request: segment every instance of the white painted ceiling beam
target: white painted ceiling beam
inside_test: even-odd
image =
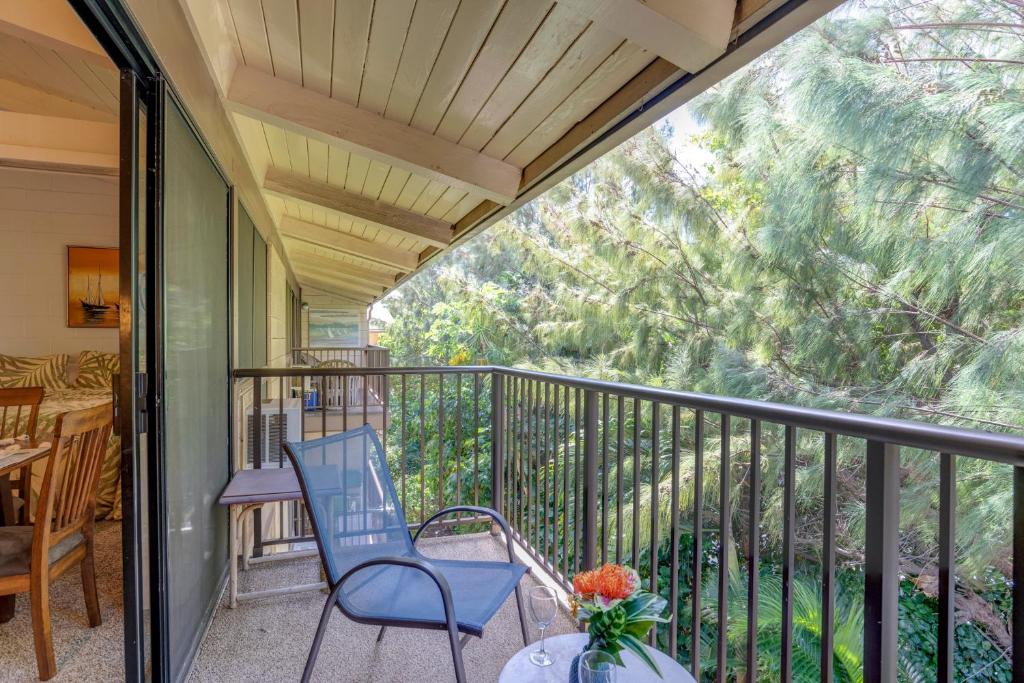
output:
[[[330,228],[300,220],[290,216],[284,216],[281,221],[279,229],[282,236],[330,249],[335,251],[396,268],[405,272],[410,272],[418,266],[418,255],[407,251],[393,248],[346,234]]]
[[[504,205],[512,202],[518,194],[522,172],[518,167],[441,138],[329,97],[247,66],[239,66],[235,72],[227,95],[227,106],[235,111],[363,156],[395,166],[432,180],[477,194]]]
[[[321,296],[339,299],[350,303],[362,305],[367,305],[371,299],[359,297],[348,292],[341,292],[316,286],[308,282],[304,282],[302,278],[298,278],[302,287],[303,300],[308,302],[309,298],[316,296]]]
[[[118,154],[118,130],[115,124],[5,111],[0,111],[0,165],[111,175],[116,174],[119,167]]]
[[[263,186],[265,190],[279,196],[300,201],[374,224],[403,237],[410,237],[440,248],[448,246],[452,236],[452,226],[442,221],[377,200],[349,192],[341,188],[316,181],[304,176],[272,168],[267,171]]]
[[[296,271],[305,273],[314,274],[351,285],[375,293],[379,293],[381,289],[395,285],[393,279],[389,281],[385,278],[366,278],[348,271],[344,266],[347,264],[326,258],[329,263],[324,263],[315,259],[289,254],[290,261]]]
[[[724,53],[730,38],[735,14],[736,0],[558,0],[607,30],[661,57],[687,72],[693,73],[702,69]]]
[[[292,262],[292,266],[298,277],[316,278],[324,284],[328,284],[338,289],[342,289],[370,297],[380,296],[384,290],[385,286],[379,286],[353,278],[346,277],[338,272],[313,266]]]
[[[364,283],[360,285],[348,280],[337,277],[331,273],[296,265],[295,270],[298,277],[315,279],[322,285],[332,287],[339,290],[350,291],[353,296],[358,296],[367,299],[379,297],[384,293],[385,288],[372,286]]]
[[[296,276],[300,283],[334,294],[346,296],[361,302],[367,302],[381,295],[381,290],[367,291],[352,287],[324,276],[306,272],[296,271]]]
[[[0,32],[63,54],[85,60],[98,66],[113,70],[115,65],[66,0],[4,0],[0,5]]]
[[[289,259],[296,263],[306,263],[326,268],[332,268],[341,273],[346,275],[384,286],[392,286],[400,273],[396,271],[387,272],[358,266],[348,261],[341,260],[334,255],[338,253],[328,250],[328,254],[323,253],[324,248],[290,238],[284,236],[283,240]]]

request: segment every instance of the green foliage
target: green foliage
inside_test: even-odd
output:
[[[667,124],[645,131],[432,266],[388,300],[394,320],[385,337],[395,364],[500,363],[620,381],[1019,433],[1024,420],[1024,17],[1017,0],[958,0],[918,3],[872,0],[833,13],[695,100],[689,110],[703,123],[700,132],[685,142]],[[957,677],[999,681],[1005,669],[997,661],[1007,619],[997,577],[1008,577],[1012,484],[1009,467],[976,459],[958,458],[957,566],[960,595],[986,607],[986,619],[957,626]],[[901,457],[901,547],[908,575],[933,575],[937,546],[938,468],[935,454],[905,450]],[[734,558],[758,542],[770,569],[781,551],[780,431],[764,425],[762,539],[744,539],[742,499],[750,447],[748,427],[737,420],[733,427],[733,538],[724,539]],[[839,439],[837,540],[841,577],[857,576],[864,549],[864,442]],[[934,605],[925,594],[904,586],[903,615],[908,641],[901,660],[905,680],[928,679],[934,669]],[[821,520],[823,477],[821,435],[797,434],[796,508],[800,520]],[[663,441],[659,472],[643,471],[622,493],[624,546],[650,547],[649,524],[633,539],[633,501],[642,520],[650,519],[651,490],[670,487],[667,444]],[[801,592],[800,661],[816,667],[813,581]],[[705,519],[717,518],[716,425],[709,421],[705,446]],[[689,568],[689,559],[679,565],[679,646],[686,657]],[[692,503],[693,443],[686,436],[682,445],[680,510]],[[810,567],[820,562],[820,538],[803,531],[796,538],[798,560]],[[421,467],[428,486],[454,493],[450,464],[437,471]],[[658,585],[668,586],[663,550],[669,514],[661,495]],[[565,508],[531,514],[557,539]],[[855,681],[852,639],[835,666]],[[621,427],[631,448],[633,417],[607,421],[613,435]],[[632,482],[632,462],[610,463],[610,474]],[[646,414],[638,429],[647,444],[652,425]],[[710,162],[697,166],[688,159],[695,148]],[[683,434],[692,434],[692,415],[683,415]],[[765,595],[774,590],[774,576],[766,569]],[[761,613],[769,625],[776,615],[767,603]],[[742,606],[745,594],[739,589],[729,604]],[[651,575],[649,552],[639,570]],[[701,641],[713,643],[714,631],[702,631]],[[605,545],[620,530],[604,529]]]

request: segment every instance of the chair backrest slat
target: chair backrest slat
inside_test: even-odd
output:
[[[27,434],[34,442],[36,435],[39,407],[43,400],[46,391],[41,387],[19,387],[17,388],[0,388],[0,405],[3,409],[3,414],[0,420],[0,438],[9,438]],[[9,413],[14,410],[13,416]]]
[[[285,449],[294,467],[301,487],[328,579],[334,584],[351,566],[375,557],[412,552],[411,536],[391,477],[380,441],[371,426],[365,425],[357,429],[311,441],[285,443]]]
[[[67,413],[58,417],[48,462],[41,489],[35,528],[36,536],[53,543],[81,528],[92,520],[101,466],[112,429],[113,412],[111,403]]]

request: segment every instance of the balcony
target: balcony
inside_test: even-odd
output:
[[[316,591],[242,605],[233,610],[222,605],[197,657],[191,680],[195,683],[263,680],[292,681],[300,678],[326,595]],[[339,680],[339,672],[345,672],[343,680],[374,681],[442,681],[455,680],[446,635],[442,632],[391,628],[382,644],[376,644],[378,628],[349,622],[340,614],[332,617],[313,680]],[[523,646],[515,603],[507,602],[489,624],[482,639],[475,639],[464,649],[465,663],[470,681],[496,681],[504,663]],[[486,532],[426,539],[417,545],[430,557],[460,559],[508,560],[503,541]],[[315,557],[286,563],[260,564],[243,573],[242,589],[247,591],[274,585],[310,583],[317,580],[319,561]],[[548,631],[549,635],[572,632],[573,624],[567,613],[562,613]],[[525,585],[536,584],[541,577],[526,576]]]
[[[939,554],[935,559],[936,647],[940,671],[927,673],[945,680],[951,671],[956,604],[954,551],[957,465],[988,459],[1014,471],[1014,509],[1024,511],[1024,483],[1015,467],[1024,464],[1024,438],[839,412],[553,375],[505,367],[467,366],[422,368],[308,367],[234,371],[236,391],[253,395],[261,413],[279,414],[315,388],[374,387],[380,407],[378,429],[407,519],[413,527],[444,506],[462,503],[492,506],[508,517],[518,551],[535,565],[534,577],[568,591],[574,573],[611,561],[637,567],[645,586],[667,598],[673,621],[652,633],[650,643],[678,660],[699,679],[726,675],[737,680],[790,680],[795,666],[824,681],[862,674],[867,681],[895,680],[899,669],[899,598],[905,562],[900,546],[900,489],[921,483],[901,481],[900,458],[926,459],[936,469],[935,510]],[[256,656],[300,664],[323,596],[309,594],[219,612],[199,660],[198,681],[216,678],[213,653],[240,642]],[[282,505],[266,511],[252,538],[254,555],[309,546],[303,511]],[[351,667],[379,656],[378,679],[403,648],[389,641],[375,649],[371,628],[335,624],[335,666]],[[367,422],[366,410],[343,403],[305,405],[301,427],[286,437],[314,438]],[[487,521],[464,518],[446,526],[436,541],[438,552],[488,552]],[[864,500],[862,548],[836,548],[837,501],[854,492]],[[479,646],[481,681],[518,649],[516,633],[504,618]],[[797,489],[817,486],[824,513],[814,520],[797,507]],[[259,623],[295,623],[284,640],[259,631]],[[254,448],[279,448],[263,437],[255,420]],[[1012,586],[1013,605],[1024,605],[1024,581]],[[1013,567],[1024,567],[1024,544],[1015,541]],[[289,571],[315,573],[316,561],[308,560]],[[245,577],[252,582],[285,577],[258,573]],[[1012,636],[1024,638],[1024,624]]]

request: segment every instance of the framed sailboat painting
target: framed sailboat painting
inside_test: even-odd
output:
[[[119,323],[119,248],[72,246],[67,246],[67,326],[74,328],[117,328]]]

